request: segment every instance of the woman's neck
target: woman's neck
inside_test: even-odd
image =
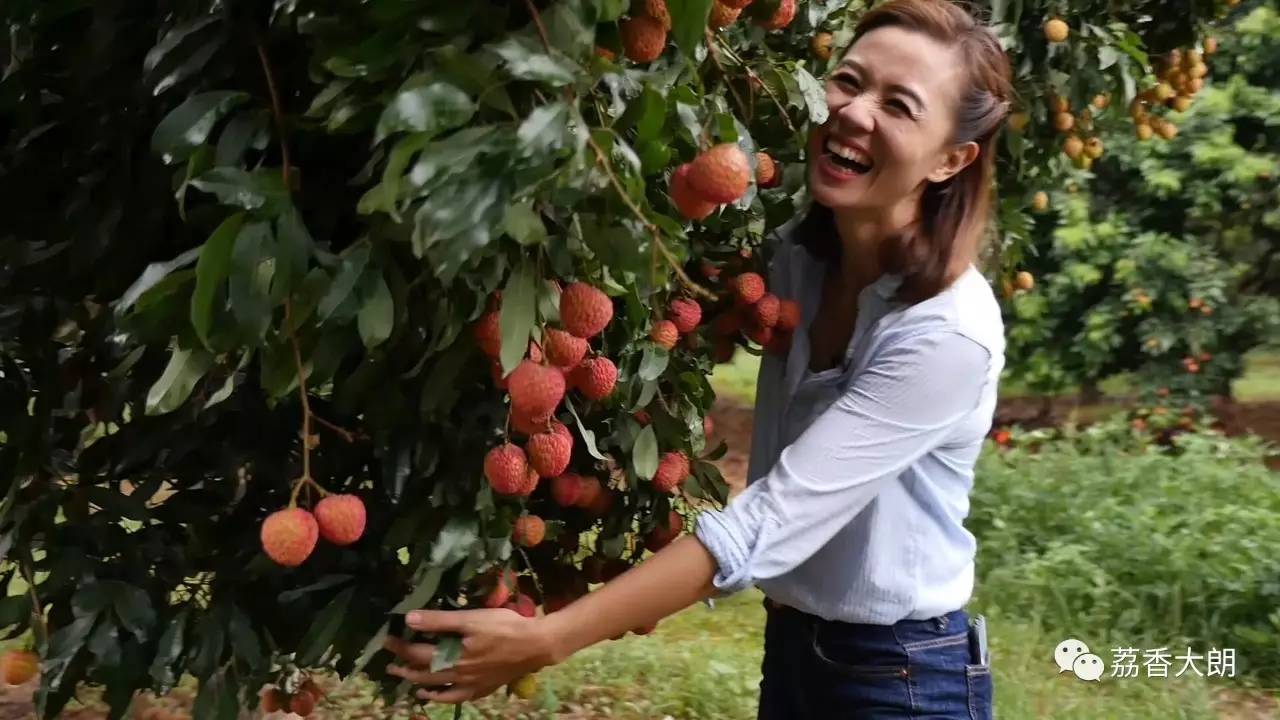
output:
[[[882,242],[904,230],[918,219],[919,198],[910,198],[889,208],[881,208],[873,211],[846,209],[834,210],[835,223],[842,246],[840,274],[844,287],[855,294],[878,279],[882,273],[879,248]]]

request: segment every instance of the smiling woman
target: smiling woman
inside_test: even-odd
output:
[[[892,0],[867,13],[826,85],[829,119],[809,136],[807,184],[813,205],[802,218],[779,229],[769,288],[799,305],[801,317],[787,351],[761,361],[748,487],[722,510],[703,513],[695,535],[672,543],[639,566],[557,612],[531,619],[503,610],[411,612],[407,624],[418,631],[460,633],[464,652],[455,667],[432,673],[433,645],[390,640],[387,645],[401,660],[391,671],[425,687],[422,698],[454,703],[489,693],[521,675],[562,660],[581,648],[655,622],[698,600],[758,585],[768,597],[760,718],[989,718],[992,688],[983,627],[964,612],[973,590],[975,539],[965,528],[974,467],[992,420],[1004,351],[1002,317],[989,285],[973,265],[989,208],[996,136],[1008,111],[1009,64],[993,34],[948,0]]]

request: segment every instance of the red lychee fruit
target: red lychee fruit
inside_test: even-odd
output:
[[[545,537],[546,528],[545,523],[541,517],[534,515],[525,515],[516,519],[513,526],[512,537],[513,542],[522,547],[531,548],[540,544]]]
[[[675,326],[681,335],[693,332],[701,322],[702,316],[701,306],[695,301],[684,298],[677,298],[671,301],[668,311],[668,317]]]
[[[741,305],[753,305],[765,295],[766,287],[763,277],[757,273],[747,272],[737,276],[734,280],[733,285],[737,301]]]
[[[473,335],[477,343],[484,354],[492,358],[499,358],[501,349],[501,337],[499,323],[499,311],[492,311],[484,314],[477,320],[473,327]]]
[[[547,328],[544,332],[544,349],[548,360],[554,365],[564,368],[571,368],[580,363],[585,356],[589,348],[589,344],[587,340],[577,337],[566,331],[554,328]]]
[[[552,421],[552,429],[548,432],[539,432],[531,435],[526,445],[526,452],[530,466],[534,468],[541,477],[550,478],[555,477],[564,472],[570,462],[573,443],[571,434],[562,423]]]
[[[614,310],[612,302],[604,292],[586,283],[573,282],[561,294],[559,311],[562,325],[574,336],[585,339],[590,339],[602,332],[612,319]]]
[[[264,552],[276,563],[286,567],[296,567],[305,562],[316,546],[319,536],[319,526],[312,513],[302,508],[290,507],[273,513],[267,517],[261,528],[260,539]]]
[[[669,193],[675,206],[682,216],[690,220],[703,220],[714,212],[717,205],[702,198],[689,183],[689,174],[692,169],[692,164],[686,163],[678,167],[673,173],[670,180]]]
[[[650,333],[650,338],[659,346],[669,351],[674,347],[679,338],[679,332],[674,323],[669,320],[660,320],[653,323]]]
[[[573,382],[575,386],[583,396],[596,401],[603,400],[611,394],[617,381],[617,366],[606,357],[598,356],[583,361],[573,372]]]
[[[794,18],[797,9],[796,0],[782,0],[776,11],[769,17],[757,22],[758,25],[768,30],[780,30],[788,26]]]
[[[778,297],[770,293],[765,293],[751,308],[751,319],[755,326],[773,328],[777,323],[780,311],[780,303]]]
[[[538,364],[530,360],[523,360],[507,378],[508,389],[513,412],[532,418],[551,415],[563,398],[566,388],[565,375],[555,368]]]
[[[720,204],[733,202],[742,196],[746,191],[751,179],[750,165],[744,152],[735,143],[723,143],[713,147],[698,155],[692,163],[688,176],[689,183],[693,190],[706,201]]]
[[[689,474],[690,468],[688,459],[683,452],[675,451],[665,453],[660,460],[652,481],[655,489],[663,493],[672,493]]]
[[[496,493],[500,495],[519,495],[527,483],[527,476],[529,469],[524,451],[514,444],[506,443],[491,449],[486,455],[484,462],[484,473]]]
[[[320,535],[327,541],[335,545],[344,546],[354,543],[362,536],[366,526],[366,508],[361,498],[352,494],[332,495],[323,498],[316,506],[314,512],[318,524]]]
[[[666,45],[667,31],[661,21],[642,15],[636,15],[621,22],[619,27],[625,56],[630,60],[637,63],[649,63],[657,59],[662,53]]]
[[[764,152],[757,152],[755,155],[757,163],[756,177],[757,185],[761,188],[771,188],[777,186],[780,182],[780,174],[776,165],[771,156]]]
[[[645,540],[645,547],[652,552],[656,552],[669,544],[679,536],[683,529],[683,519],[680,514],[674,511],[670,511],[665,523],[660,523],[650,531]]]
[[[792,332],[800,323],[800,305],[794,300],[787,299],[779,301],[775,329],[782,332]]]

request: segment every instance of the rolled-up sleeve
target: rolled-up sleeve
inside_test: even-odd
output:
[[[887,345],[859,372],[845,392],[784,450],[771,470],[731,501],[724,510],[703,512],[695,533],[719,563],[714,585],[724,593],[738,592],[762,580],[780,576],[807,560],[872,501],[885,483],[892,482],[911,464],[946,440],[959,421],[979,405],[992,356],[982,345],[956,331],[925,331]]]

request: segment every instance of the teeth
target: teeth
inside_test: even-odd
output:
[[[827,149],[837,156],[854,162],[863,165],[870,166],[872,162],[871,157],[866,153],[854,148],[839,143],[833,138],[828,138],[826,145]]]

